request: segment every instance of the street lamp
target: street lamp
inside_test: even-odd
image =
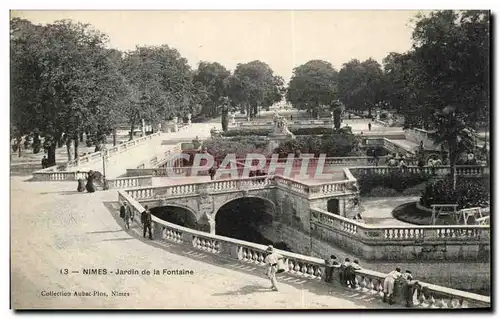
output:
[[[108,190],[109,188],[109,186],[106,177],[106,164],[108,156],[108,152],[105,145],[104,145],[101,150],[101,155],[103,159],[103,190]]]

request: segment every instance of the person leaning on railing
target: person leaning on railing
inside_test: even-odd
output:
[[[340,268],[340,265],[338,261],[337,262],[337,258],[335,255],[331,255],[330,258],[325,260],[325,282],[331,283],[333,280],[334,267],[335,268]]]

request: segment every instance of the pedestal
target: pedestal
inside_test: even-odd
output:
[[[189,125],[193,124],[192,123],[191,121],[192,115],[193,114],[187,114],[188,124]]]
[[[172,132],[177,132],[179,130],[178,125],[178,117],[174,117],[172,123]]]
[[[291,137],[284,135],[269,135],[268,150],[268,151],[272,153],[281,143],[291,138]]]
[[[145,121],[143,118],[141,121],[141,129],[142,137],[146,135],[146,130]]]

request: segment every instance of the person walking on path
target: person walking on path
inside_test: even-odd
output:
[[[152,231],[151,226],[152,220],[151,213],[147,205],[145,207],[146,209],[142,214],[141,218],[143,222],[143,236],[145,239],[146,235],[147,230],[149,233],[149,239],[153,240],[152,239]]]
[[[95,178],[94,173],[91,169],[88,173],[86,187],[87,192],[91,193],[95,192],[94,179]]]
[[[42,168],[44,169],[48,167],[48,161],[45,155],[44,155],[41,161]]]
[[[125,227],[128,229],[130,229],[131,211],[131,207],[127,205],[127,204],[125,201],[122,207],[124,208],[124,217]]]
[[[371,131],[372,125],[370,121],[368,124],[368,128],[370,132]]]
[[[278,263],[280,259],[283,259],[283,257],[277,253],[275,251],[272,245],[270,245],[266,250],[268,254],[265,259],[265,262],[268,266],[267,276],[270,280],[272,285],[270,288],[274,291],[278,291],[277,283],[276,274],[278,270]]]

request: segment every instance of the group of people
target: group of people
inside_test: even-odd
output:
[[[338,263],[336,255],[331,255],[329,259],[325,260],[325,281],[331,283],[333,282],[334,275],[334,269],[337,269],[339,276],[339,280],[342,286],[356,288],[356,270],[362,269],[357,259],[351,262],[349,258],[346,258],[343,263]]]
[[[147,204],[144,211],[141,214],[141,223],[143,227],[143,237],[146,238],[146,233],[148,233],[150,241],[152,238],[152,215]],[[130,229],[130,225],[134,220],[135,215],[133,209],[126,203],[128,202],[123,202],[120,208],[120,217],[123,219],[126,229]]]
[[[387,302],[390,304],[394,304],[394,297],[401,294],[402,297],[404,298],[406,307],[413,307],[413,298],[415,289],[420,285],[419,282],[413,279],[413,276],[410,270],[406,270],[404,274],[399,267],[387,274],[385,278],[383,287],[384,291],[383,302]]]
[[[85,190],[90,193],[94,193],[96,189],[95,184],[96,181],[102,181],[103,176],[100,172],[96,171],[90,170],[87,174],[86,180],[82,179],[78,179],[78,184],[77,191],[80,192],[84,192]],[[77,171],[78,174],[81,171]]]
[[[385,276],[383,286],[383,302],[387,302],[390,304],[394,304],[394,298],[399,295],[404,298],[406,307],[410,307],[413,306],[413,297],[415,289],[419,286],[419,281],[414,280],[410,270],[406,270],[404,274],[399,267]],[[357,287],[356,276],[356,271],[361,269],[358,259],[351,262],[349,258],[346,258],[343,263],[338,263],[336,255],[331,255],[329,259],[325,260],[325,282],[332,283],[334,278],[335,268],[338,273],[340,284],[345,287],[355,288]]]

